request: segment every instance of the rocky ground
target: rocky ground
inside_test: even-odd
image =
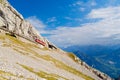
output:
[[[93,73],[93,69],[88,66],[83,65],[86,64],[81,62],[83,61],[78,60],[77,57],[71,56],[67,54],[71,54],[60,50],[54,50],[46,48],[47,47],[41,48],[39,44],[31,42],[18,36],[17,37],[17,38],[8,34],[5,34],[5,32],[1,30],[0,37],[0,79],[3,80],[95,80],[102,80],[102,78]],[[109,80],[111,79],[108,77],[103,76],[103,78],[105,78]],[[99,74],[103,75],[105,74],[101,73]]]

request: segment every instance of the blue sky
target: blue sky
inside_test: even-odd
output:
[[[48,39],[55,44],[60,47],[65,47],[75,45],[92,45],[96,44],[103,45],[117,44],[120,43],[120,0],[31,0],[27,1],[23,0],[8,0],[24,17],[25,19],[29,21],[38,29],[40,33]]]

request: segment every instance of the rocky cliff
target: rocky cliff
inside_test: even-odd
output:
[[[58,48],[52,44],[38,33],[36,32],[38,32],[28,21],[24,20],[24,19],[21,14],[18,13],[7,1],[8,0],[0,0],[0,80],[112,80],[110,77],[103,73],[97,70],[90,67],[85,63],[76,57],[74,54],[65,52]]]
[[[52,48],[56,48],[56,47],[50,43],[44,38],[40,35],[39,34],[38,32],[28,21],[24,20],[22,15],[17,12],[6,0],[0,0],[1,5],[0,6],[0,29],[6,30],[7,31],[11,33],[12,34],[14,34],[20,36],[29,40],[33,42],[37,42],[35,40],[36,38],[40,40],[46,44],[43,46],[50,47],[52,45]]]

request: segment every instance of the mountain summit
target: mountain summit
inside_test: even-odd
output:
[[[74,54],[66,52],[60,49],[51,43],[46,39],[40,35],[39,34],[38,32],[28,21],[24,20],[24,19],[21,14],[20,14],[11,6],[7,0],[0,0],[0,80],[112,80],[110,77],[103,73],[89,66],[84,62],[75,56]]]

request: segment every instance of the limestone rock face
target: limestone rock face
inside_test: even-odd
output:
[[[36,30],[28,21],[24,20],[23,16],[16,11],[6,0],[0,0],[0,4],[1,2],[0,7],[0,28],[4,29],[10,32],[12,32],[18,35],[26,38],[30,40],[34,41],[34,37],[36,37],[42,40],[43,41],[44,41],[43,37],[41,37],[37,32],[36,34],[37,31]]]

